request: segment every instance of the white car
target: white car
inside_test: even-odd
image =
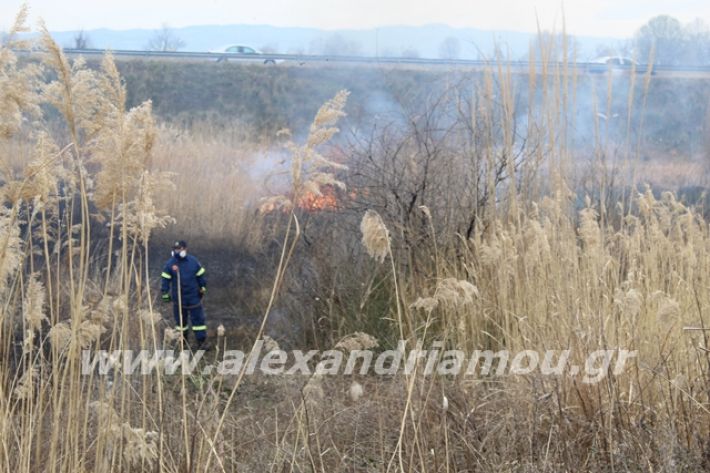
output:
[[[283,61],[279,59],[265,58],[263,57],[264,53],[254,48],[243,45],[231,44],[208,52],[222,55],[217,58],[217,62],[223,62],[231,59],[241,61],[250,61],[261,62],[264,64],[276,64]]]
[[[588,63],[587,70],[590,73],[604,73],[612,71],[613,72],[629,71],[633,70],[637,73],[645,73],[648,69],[648,65],[641,64],[630,58],[619,56],[606,56],[604,57],[596,58]]]

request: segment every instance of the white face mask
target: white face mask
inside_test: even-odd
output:
[[[182,250],[178,253],[177,254],[175,250],[171,251],[171,255],[174,257],[178,256],[181,258],[185,258],[187,254],[186,250]]]

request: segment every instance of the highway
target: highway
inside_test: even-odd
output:
[[[216,61],[226,58],[229,62],[266,63],[276,62],[280,65],[333,64],[390,65],[396,65],[482,69],[488,67],[503,67],[519,73],[527,73],[533,68],[540,73],[543,69],[543,63],[532,64],[526,61],[505,61],[501,63],[497,60],[436,59],[418,58],[388,57],[334,56],[281,54],[246,55],[203,52],[186,52],[182,51],[166,52],[135,50],[114,50],[110,52],[117,58],[136,58],[174,60],[197,60]],[[653,70],[656,75],[670,76],[710,78],[710,65],[704,66],[655,66]],[[563,64],[549,63],[545,65],[547,70],[552,72],[560,68],[576,69],[579,73],[591,73],[590,68],[599,69],[599,64],[579,62],[571,64]],[[95,49],[81,49],[63,48],[64,53],[68,56],[81,56],[88,57],[104,55],[109,50]],[[613,66],[613,72],[631,72],[630,66]],[[17,51],[22,54],[36,54],[40,51]],[[645,65],[642,70],[639,75],[645,74]]]

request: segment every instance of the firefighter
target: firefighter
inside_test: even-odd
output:
[[[176,329],[182,333],[184,343],[188,341],[188,318],[199,349],[209,349],[206,339],[207,331],[202,300],[207,290],[205,275],[205,269],[194,256],[187,253],[187,243],[182,240],[174,242],[171,257],[167,262],[161,274],[162,284],[161,289],[163,302],[173,302],[173,311],[176,324]]]

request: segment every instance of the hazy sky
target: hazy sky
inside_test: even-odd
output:
[[[562,0],[267,0],[202,0],[198,1],[176,0],[30,0],[31,24],[36,25],[37,18],[43,17],[51,31],[104,28],[118,29],[141,28],[158,28],[163,22],[173,27],[212,24],[267,24],[279,26],[302,26],[328,29],[347,28],[367,28],[386,25],[418,25],[430,23],[443,23],[458,27],[471,27],[493,30],[536,31],[536,15],[543,28],[561,30]],[[710,24],[710,0],[568,0],[563,3],[568,32],[578,35],[628,37],[651,17],[660,14],[669,14],[685,22],[700,18]],[[0,28],[7,29],[23,0],[0,0]]]

